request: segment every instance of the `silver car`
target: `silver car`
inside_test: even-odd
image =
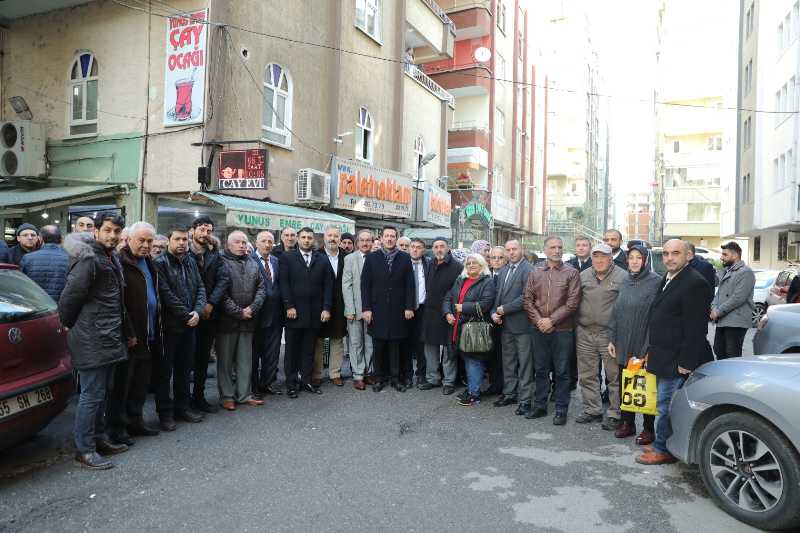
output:
[[[800,304],[770,305],[766,314],[760,321],[756,332],[753,338],[753,353],[757,355],[766,354],[800,353]]]
[[[710,362],[695,370],[674,396],[670,408],[673,435],[667,440],[667,446],[672,454],[686,463],[698,465],[707,490],[721,508],[739,520],[764,530],[782,530],[800,528],[800,409],[796,406],[800,395],[800,354],[785,354],[742,357]]]

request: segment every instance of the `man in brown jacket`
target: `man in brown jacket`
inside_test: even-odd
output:
[[[523,298],[523,305],[534,328],[533,338],[534,348],[535,386],[533,407],[525,417],[531,419],[546,416],[550,383],[549,374],[552,369],[555,386],[555,408],[554,425],[565,425],[570,396],[570,357],[573,345],[574,322],[573,318],[580,301],[580,283],[578,270],[562,262],[563,242],[559,237],[550,236],[545,240],[544,251],[547,258],[544,264],[534,269],[529,276]]]

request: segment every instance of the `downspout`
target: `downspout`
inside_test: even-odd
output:
[[[530,148],[531,152],[530,165],[530,182],[527,186],[527,190],[526,194],[530,196],[528,209],[529,213],[528,219],[529,223],[528,230],[534,232],[534,226],[533,219],[534,215],[535,193],[535,182],[536,178],[535,167],[536,143],[535,145],[536,133],[536,93],[537,89],[536,84],[536,67],[532,65],[531,70],[531,123]]]
[[[496,139],[495,130],[495,90],[496,86],[495,73],[496,59],[495,61],[496,51],[496,37],[497,27],[498,5],[499,0],[494,0],[492,4],[493,6],[493,14],[491,32],[491,48],[492,52],[490,60],[490,84],[489,103],[490,107],[489,114],[489,128],[491,137],[489,147],[489,151],[487,159],[487,185],[489,193],[493,190],[494,174],[493,176],[495,140]]]
[[[520,229],[524,229],[526,198],[529,184],[527,179],[525,162],[526,152],[526,145],[521,138],[520,171],[521,173],[520,182],[522,186],[519,197],[520,205],[518,222]],[[522,73],[523,77],[523,87],[528,87],[528,77],[527,73],[529,36],[528,33],[528,14],[525,10],[524,23],[524,41],[526,45],[522,51],[523,55]],[[530,135],[527,118],[528,110],[528,99],[522,98],[522,130],[526,135]]]
[[[734,203],[735,209],[735,216],[734,233],[736,237],[740,232],[740,212],[743,207],[739,204],[740,194],[740,182],[742,173],[741,164],[741,130],[743,101],[742,80],[743,53],[744,41],[744,26],[746,23],[741,15],[744,11],[745,7],[745,0],[740,0],[740,20],[738,50],[737,73],[737,119],[736,136],[737,140],[736,149],[736,154],[735,185],[734,183],[735,197]],[[755,221],[755,214],[753,211],[753,221]]]
[[[518,72],[518,64],[519,44],[518,40],[519,30],[519,0],[515,0],[514,7],[514,21],[512,55],[512,123],[511,162],[511,185],[510,197],[515,200],[516,196],[515,186],[517,182],[516,170],[517,168],[517,126],[518,122],[517,118],[518,104],[517,92]]]
[[[395,72],[396,84],[394,111],[395,115],[393,119],[395,127],[392,160],[393,158],[393,168],[399,172],[403,172],[402,163],[402,152],[405,147],[403,145],[404,117],[404,105],[405,79],[404,65],[401,63],[395,63],[389,62],[390,68],[394,68]],[[395,57],[403,59],[405,50],[406,6],[406,1],[397,1],[398,9],[398,20],[401,22],[397,25],[396,38]],[[339,5],[343,2],[335,2]]]
[[[545,207],[547,199],[547,166],[548,144],[548,118],[549,80],[548,75],[545,76],[544,101],[544,130],[543,134],[544,138],[543,153],[543,178],[542,201],[542,229],[544,234],[546,228],[546,217],[547,211]]]
[[[145,111],[144,137],[143,139],[141,173],[140,180],[140,197],[139,214],[138,219],[143,220],[147,220],[146,211],[146,186],[145,182],[146,178],[149,137],[150,86],[151,78],[151,37],[152,15],[152,1],[148,0],[147,37],[147,51],[146,74]],[[157,224],[157,216],[152,220]]]
[[[328,109],[330,114],[328,127],[329,133],[326,145],[336,139],[339,133],[343,133],[346,128],[339,130],[340,110],[341,76],[342,64],[342,29],[343,25],[341,20],[342,14],[342,2],[333,2],[334,8],[334,15],[331,19],[331,29],[334,40],[335,50],[332,51],[333,57],[332,66],[329,76],[329,87],[333,89],[328,91],[329,97]],[[339,144],[335,143],[332,152],[338,153]],[[321,168],[325,168],[329,163],[329,161],[321,161]],[[333,173],[334,169],[331,167],[329,172]]]

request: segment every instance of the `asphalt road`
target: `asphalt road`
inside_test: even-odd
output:
[[[458,407],[453,396],[443,397],[440,391],[355,391],[348,381],[344,389],[325,384],[322,397],[302,394],[298,400],[272,399],[264,406],[213,415],[200,424],[181,424],[176,432],[139,440],[130,452],[114,457],[117,468],[104,472],[88,472],[71,463],[70,430],[72,407],[40,436],[0,458],[0,532],[21,531],[300,531],[519,532],[733,532],[753,530],[727,516],[709,500],[696,469],[681,465],[645,467],[634,462],[637,446],[630,440],[619,441],[598,426],[575,425],[573,419],[580,411],[580,398],[576,393],[567,426],[554,427],[550,418],[528,421],[514,415],[512,407],[494,408],[489,400],[473,408]]]

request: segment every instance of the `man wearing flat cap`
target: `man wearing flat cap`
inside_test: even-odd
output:
[[[16,229],[16,239],[18,244],[10,248],[7,253],[7,262],[12,264],[19,265],[23,256],[28,253],[36,250],[39,246],[39,231],[37,227],[29,223],[23,223]]]
[[[605,369],[610,401],[607,420],[602,424],[603,429],[616,430],[620,422],[620,399],[618,375],[619,371],[617,360],[608,353],[608,339],[607,330],[620,289],[627,275],[626,271],[614,262],[612,249],[608,244],[600,243],[593,247],[591,255],[592,267],[581,273],[581,300],[577,315],[577,333],[576,337],[579,384],[581,389],[584,411],[576,419],[576,423],[603,422],[603,403],[601,399],[601,383],[598,374],[598,366],[601,361]]]

